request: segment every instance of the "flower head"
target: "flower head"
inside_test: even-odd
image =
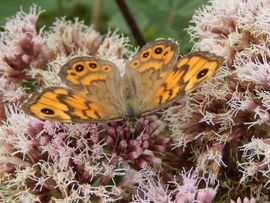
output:
[[[115,157],[115,161],[119,162],[124,160],[126,161],[130,160],[135,162],[139,167],[144,168],[149,165],[160,164],[161,162],[160,158],[156,157],[155,153],[167,151],[165,146],[170,140],[170,138],[163,138],[155,136],[154,133],[162,126],[158,119],[154,116],[151,117],[144,117],[139,119],[133,131],[132,128],[134,127],[129,127],[124,123],[120,123],[114,122],[104,125],[100,125],[100,130],[104,132],[102,137],[107,136],[106,141],[107,144],[112,153]]]

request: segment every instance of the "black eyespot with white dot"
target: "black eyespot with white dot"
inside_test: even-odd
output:
[[[143,55],[144,58],[147,58],[149,56],[149,52],[145,52]]]
[[[204,75],[205,77],[208,72],[210,70],[206,68],[202,70],[197,74],[197,79],[200,79],[204,77]]]
[[[161,54],[163,51],[164,50],[160,47],[158,47],[154,49],[154,53],[157,54]]]
[[[43,114],[52,115],[56,113],[51,109],[49,108],[42,108],[41,111]]]
[[[84,70],[84,66],[80,64],[79,64],[75,66],[75,70],[78,72],[82,72]]]
[[[97,68],[97,64],[95,63],[89,63],[90,68],[94,69]]]

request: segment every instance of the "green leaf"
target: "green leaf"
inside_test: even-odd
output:
[[[186,1],[187,3],[177,9],[177,14],[181,16],[186,16],[186,17],[190,16],[191,17],[193,15],[194,11],[200,7],[201,7],[202,4],[206,4],[207,2],[207,0],[192,0],[190,1]]]
[[[102,177],[99,177],[99,179],[98,177],[92,185],[94,187],[98,187],[100,184]]]
[[[27,92],[25,93],[31,93],[35,91],[36,90],[35,86],[31,83],[26,81],[22,81],[21,84],[22,88]]]

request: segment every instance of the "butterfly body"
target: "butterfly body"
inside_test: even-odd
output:
[[[125,119],[131,118],[135,118],[140,116],[138,115],[137,115],[134,109],[130,103],[127,103],[126,110],[126,115],[123,115],[123,118],[127,118]]]
[[[122,77],[119,70],[113,63],[90,56],[82,56],[73,58],[60,69],[59,76],[67,87],[52,87],[46,88],[39,93],[34,94],[24,103],[23,108],[26,113],[41,119],[64,122],[85,122],[92,123],[122,120],[134,121],[138,117],[150,114],[158,110],[167,106],[176,100],[182,97],[215,73],[217,69],[223,62],[222,58],[207,52],[195,52],[178,59],[179,55],[178,44],[171,40],[160,39],[146,45],[126,64],[125,73]]]

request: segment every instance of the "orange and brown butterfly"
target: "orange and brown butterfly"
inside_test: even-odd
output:
[[[113,120],[128,120],[156,112],[158,110],[167,106],[176,100],[181,98],[215,73],[218,68],[223,63],[223,58],[210,53],[201,51],[191,53],[179,59],[179,47],[177,43],[172,40],[166,39],[159,39],[155,41],[147,44],[127,63],[124,76],[121,75],[118,68],[111,62],[90,56],[82,56],[73,58],[60,69],[59,76],[66,87],[55,86],[43,89],[40,93],[35,93],[23,104],[23,108],[26,113],[40,119],[63,122],[73,122],[77,123],[86,122],[90,123],[105,122]]]

